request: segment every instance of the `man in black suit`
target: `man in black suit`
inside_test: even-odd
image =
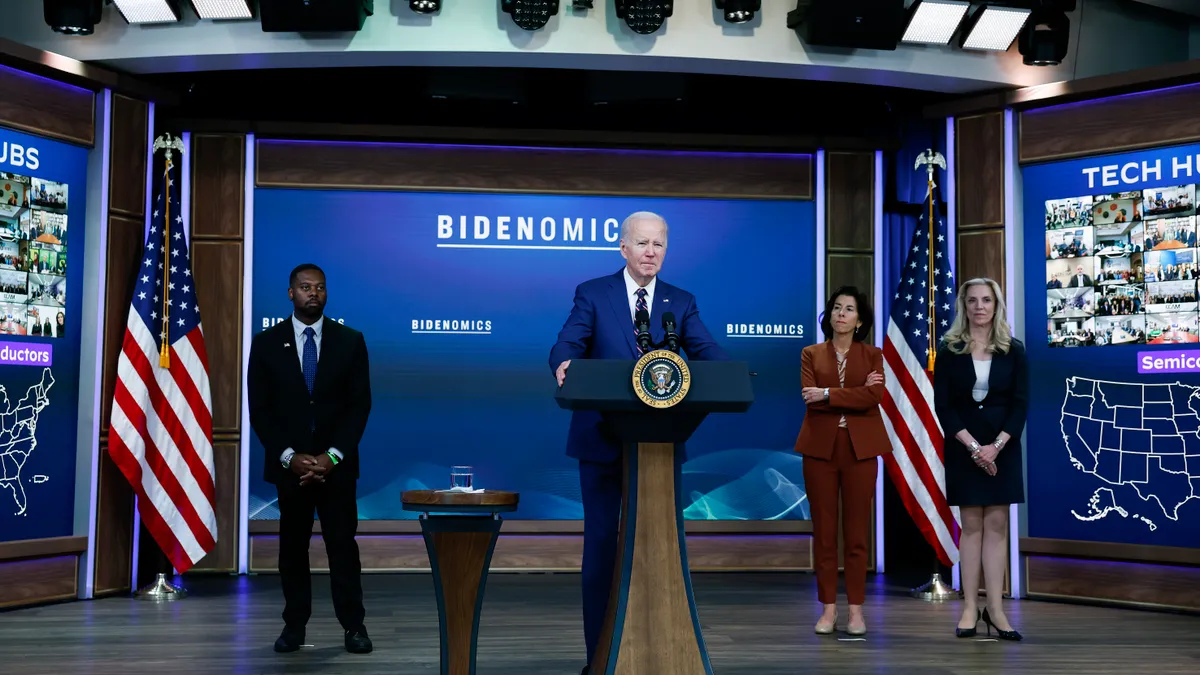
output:
[[[1077,265],[1076,270],[1076,274],[1072,277],[1068,287],[1070,288],[1091,287],[1093,284],[1092,278],[1088,275],[1084,273],[1084,269],[1082,265]]]
[[[265,449],[264,479],[277,487],[279,513],[279,570],[285,598],[284,630],[275,644],[276,652],[295,652],[304,641],[306,624],[312,612],[309,549],[316,509],[329,559],[331,590],[336,615],[344,630],[345,650],[355,653],[369,653],[373,648],[363,623],[364,615],[360,556],[355,538],[357,529],[356,482],[359,476],[359,445],[371,407],[368,354],[363,334],[322,316],[327,298],[325,274],[314,264],[296,266],[290,276],[288,295],[295,307],[292,317],[253,337],[247,376],[251,426]]]

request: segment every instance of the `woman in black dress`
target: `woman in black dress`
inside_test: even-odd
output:
[[[1028,387],[1025,346],[1011,335],[1000,285],[990,279],[971,279],[959,288],[955,321],[945,336],[935,362],[934,377],[935,410],[945,435],[944,460],[947,503],[961,508],[960,557],[964,608],[956,632],[959,637],[974,637],[979,619],[998,630],[1002,639],[1021,640],[1021,635],[1011,627],[1003,611],[1002,602],[1008,553],[1009,505],[1024,502],[1023,465],[1020,439],[1026,420]],[[985,583],[987,603],[981,615],[977,608],[981,570]]]

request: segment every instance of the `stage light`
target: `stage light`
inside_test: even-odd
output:
[[[907,43],[943,45],[948,44],[957,29],[971,4],[964,0],[919,0],[909,8],[909,21],[900,42]]]
[[[965,24],[960,40],[960,47],[967,50],[997,51],[1003,52],[1009,49],[1032,13],[1029,8],[988,5],[976,10]]]
[[[748,22],[754,18],[756,12],[761,10],[761,0],[715,0],[716,7],[723,11],[725,22],[737,24]]]
[[[510,14],[515,24],[523,30],[532,31],[543,28],[552,16],[558,14],[559,6],[559,0],[501,0],[501,7],[504,12]]]
[[[229,19],[247,19],[254,18],[250,0],[191,0],[192,5],[200,19],[224,20]]]
[[[128,24],[138,24],[172,23],[179,21],[179,13],[175,0],[112,0]]]
[[[594,4],[592,0],[572,0],[572,8],[576,10],[582,10],[593,9]]]
[[[425,14],[438,12],[441,7],[441,0],[409,0],[409,5],[412,12]]]
[[[797,0],[795,9],[787,13],[787,24],[807,45],[845,49],[867,49],[891,51],[897,49],[906,17],[905,0]]]
[[[1018,49],[1025,65],[1046,66],[1059,65],[1066,56],[1069,42],[1070,22],[1064,11],[1046,10],[1038,10],[1033,13],[1018,36]]]
[[[616,17],[624,20],[627,26],[636,33],[646,35],[654,33],[661,28],[666,18],[670,17],[673,12],[673,0],[615,0]]]
[[[44,0],[43,8],[44,20],[54,31],[68,35],[92,35],[95,25],[101,22],[103,6],[101,0]]]

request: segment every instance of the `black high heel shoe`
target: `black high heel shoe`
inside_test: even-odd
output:
[[[998,637],[1003,640],[1020,641],[1023,639],[1021,634],[1015,630],[1004,631],[997,628]],[[992,628],[995,628],[995,625],[991,619],[987,609],[985,608],[982,613],[982,619],[988,630],[988,636],[990,637]]]
[[[957,638],[968,638],[975,637],[977,633],[976,627],[980,619],[980,614],[977,609],[977,618],[975,623],[969,628],[962,628],[956,627],[955,634]]]

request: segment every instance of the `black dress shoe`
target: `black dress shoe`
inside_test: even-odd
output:
[[[305,632],[303,628],[297,629],[290,627],[285,627],[279,638],[275,642],[274,647],[274,651],[282,653],[289,652],[293,652],[299,650],[304,641],[305,636]]]
[[[580,675],[590,675],[590,665],[588,665],[583,668]]]
[[[348,652],[360,654],[370,653],[373,649],[373,645],[367,634],[365,627],[360,627],[354,631],[346,631],[345,636],[345,648]]]

